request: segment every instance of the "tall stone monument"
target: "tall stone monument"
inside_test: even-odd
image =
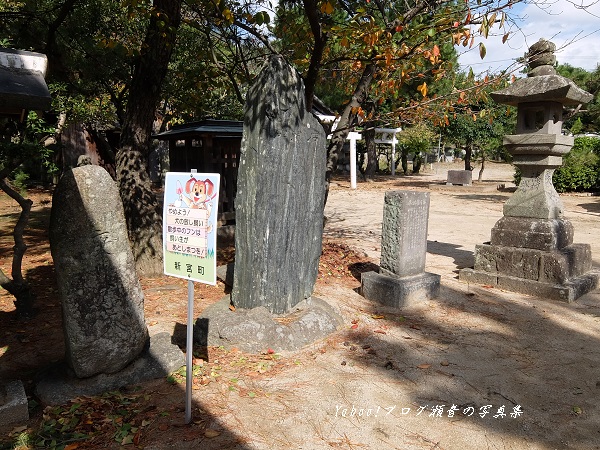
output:
[[[510,291],[570,302],[598,286],[599,274],[592,270],[591,250],[588,244],[573,244],[573,226],[563,215],[562,203],[552,183],[553,171],[562,164],[562,156],[570,150],[575,138],[562,134],[563,106],[586,103],[593,99],[592,95],[580,89],[571,81],[557,74],[553,66],[555,45],[549,41],[541,40],[529,48],[527,55],[530,71],[527,78],[518,80],[506,89],[490,94],[495,101],[517,107],[517,134],[504,136],[504,145],[513,156],[513,163],[520,169],[522,177],[518,189],[505,204],[503,210],[504,216],[492,228],[490,244],[476,245],[474,269],[463,269],[458,277],[463,281],[492,285]]]
[[[361,293],[366,298],[390,306],[399,307],[410,306],[424,300],[436,297],[439,293],[440,275],[425,272],[428,222],[430,198],[428,192],[406,191],[389,191],[385,193],[382,233],[380,272],[366,272],[361,275]]]
[[[317,275],[322,243],[326,156],[326,135],[318,120],[306,110],[303,83],[299,75],[280,56],[271,58],[248,93],[238,176],[236,203],[236,231],[235,235],[236,257],[231,300],[236,307],[246,309],[264,306],[273,314],[287,313],[300,302],[311,297]]]
[[[317,276],[322,243],[324,198],[325,194],[326,138],[322,126],[305,107],[304,85],[298,74],[280,56],[270,58],[247,95],[236,199],[235,263],[231,295],[205,309],[195,323],[195,342],[201,346],[234,346],[248,352],[294,350],[326,336],[342,324],[342,319],[334,308],[312,295]],[[278,321],[276,316],[286,316],[285,324]]]
[[[135,271],[135,266],[127,234],[122,204],[115,182],[105,170],[98,166],[87,165],[69,170],[61,179],[54,193],[50,229],[51,250],[56,269],[58,285],[62,303],[67,362],[78,378],[84,378],[99,374],[118,372],[138,357],[148,343],[148,333],[144,318],[144,299],[141,287]]]

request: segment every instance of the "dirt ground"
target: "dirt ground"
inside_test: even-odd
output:
[[[192,424],[183,426],[185,385],[181,374],[56,408],[32,405],[30,424],[0,433],[0,450],[29,439],[49,449],[53,442],[58,448],[238,449],[600,449],[600,292],[591,292],[571,305],[458,282],[458,269],[472,265],[475,245],[489,240],[491,227],[502,215],[502,204],[511,193],[494,189],[497,184],[510,184],[513,169],[508,165],[487,163],[483,183],[471,189],[446,189],[441,186],[448,169],[460,169],[457,163],[428,166],[422,175],[377,178],[374,182],[359,182],[357,190],[351,190],[349,180],[339,177],[332,188],[326,210],[325,244],[315,294],[340,310],[346,324],[329,338],[296,352],[248,354],[225,348],[195,349]],[[430,190],[431,197],[426,270],[442,276],[440,297],[412,309],[396,310],[371,303],[356,293],[361,273],[378,265],[384,192],[393,189]],[[46,237],[48,198],[43,192],[30,195],[36,202],[29,238],[37,243],[28,251],[24,266],[36,288],[40,313],[33,321],[17,321],[9,295],[0,295],[0,378],[22,378],[31,393],[36,370],[62,357],[63,349],[59,302],[53,280],[53,268]],[[146,319],[151,333],[167,330],[184,346],[186,316],[186,283],[173,278],[142,279],[146,300]],[[575,242],[591,244],[595,267],[600,266],[600,198],[581,195],[562,195],[567,217],[575,224]],[[10,221],[19,210],[3,198],[1,208],[0,266],[7,272],[10,268]],[[224,294],[223,284],[213,287],[196,284],[195,315]],[[230,258],[231,249],[225,249],[219,257],[223,263]]]

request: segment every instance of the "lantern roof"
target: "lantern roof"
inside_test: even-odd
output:
[[[556,60],[554,54],[556,47],[552,42],[542,39],[535,44],[531,46],[526,56],[530,70],[527,78],[518,79],[507,88],[491,93],[491,97],[498,103],[516,106],[521,103],[542,102],[556,102],[566,105],[576,105],[588,103],[593,99],[593,95],[578,87],[574,82],[569,79],[557,74],[553,66]]]
[[[578,87],[575,83],[568,79],[559,75],[540,75],[517,80],[510,86],[502,90],[491,93],[491,97],[498,103],[516,106],[521,103],[532,102],[557,102],[567,105],[575,105],[588,103],[593,99],[593,95]]]

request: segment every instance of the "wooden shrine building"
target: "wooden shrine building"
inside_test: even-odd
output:
[[[220,218],[225,221],[234,219],[234,201],[236,193],[237,175],[243,129],[243,122],[226,120],[205,120],[198,122],[193,122],[175,126],[169,130],[153,136],[156,139],[169,141],[169,163],[171,172],[190,172],[194,169],[201,173],[219,173],[221,177],[221,187],[219,197],[219,206]]]

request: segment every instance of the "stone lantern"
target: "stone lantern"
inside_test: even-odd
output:
[[[511,291],[566,301],[571,301],[597,287],[599,274],[592,270],[591,251],[588,244],[573,244],[573,225],[563,217],[563,205],[551,181],[554,170],[562,165],[562,157],[572,148],[574,137],[562,135],[563,105],[574,106],[591,101],[593,96],[579,88],[571,81],[557,74],[553,66],[555,45],[549,41],[541,40],[530,47],[526,55],[530,71],[527,78],[518,80],[506,89],[490,94],[495,101],[517,107],[517,134],[504,136],[504,145],[513,158],[513,163],[521,170],[521,181],[517,190],[504,205],[502,217],[492,229],[490,243],[476,246],[474,269],[462,269],[459,279],[471,282],[492,285]]]

